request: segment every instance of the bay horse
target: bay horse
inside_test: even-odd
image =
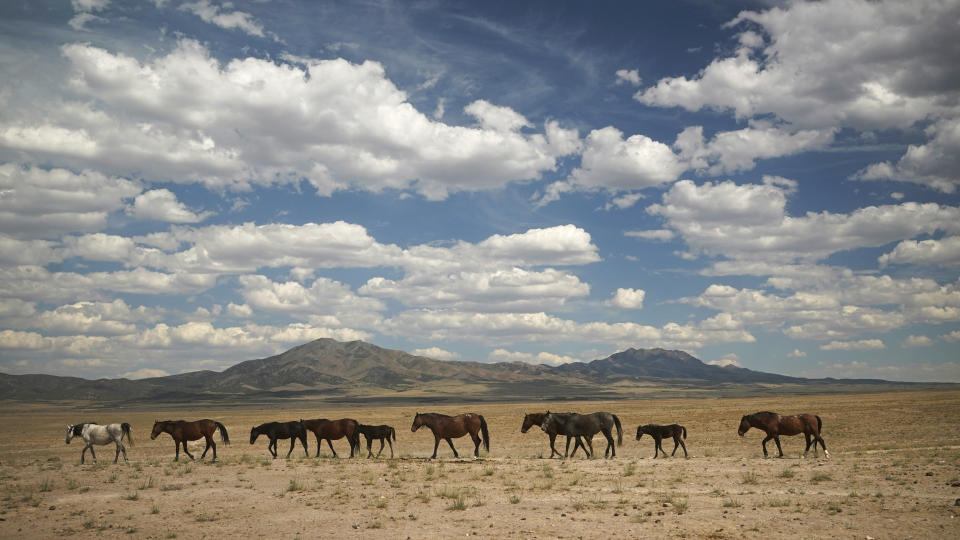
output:
[[[812,444],[816,456],[818,457],[817,442],[821,445],[827,458],[831,457],[821,436],[822,421],[819,416],[811,414],[801,414],[789,416],[784,416],[768,411],[762,411],[742,417],[738,431],[738,435],[742,437],[751,427],[763,430],[767,435],[762,442],[764,457],[768,457],[766,443],[772,438],[775,442],[781,459],[783,454],[779,438],[780,435],[791,436],[803,433],[806,441],[805,455],[807,455]]]
[[[70,444],[72,438],[76,436],[81,437],[86,443],[81,453],[81,465],[85,460],[85,453],[89,449],[96,464],[97,459],[94,450],[93,445],[105,445],[112,442],[116,444],[115,464],[122,451],[126,463],[128,461],[126,450],[122,442],[123,436],[127,437],[128,443],[133,446],[131,435],[131,425],[127,423],[116,423],[105,425],[87,422],[69,425],[66,431],[66,444]]]
[[[179,420],[175,421],[168,420],[162,421],[155,421],[151,434],[151,441],[162,433],[169,433],[175,442],[176,455],[173,461],[179,461],[180,446],[182,445],[184,453],[193,460],[194,456],[188,452],[187,442],[205,438],[206,446],[202,454],[201,459],[205,457],[208,450],[213,449],[213,462],[217,457],[216,445],[213,439],[213,435],[218,428],[224,445],[229,445],[229,438],[225,426],[219,422],[208,419],[192,421]]]
[[[437,413],[419,413],[415,415],[410,431],[415,432],[422,426],[426,426],[432,431],[435,438],[435,442],[433,454],[430,459],[436,458],[438,446],[441,439],[446,440],[456,458],[459,456],[452,442],[452,438],[458,438],[469,434],[475,445],[474,457],[479,457],[479,448],[482,441],[488,453],[490,443],[487,423],[482,415],[471,413],[467,413],[453,416]]]
[[[585,437],[590,448],[589,456],[593,454],[592,443],[592,437],[599,432],[607,439],[608,445],[605,451],[605,457],[615,458],[615,446],[611,431],[616,427],[618,437],[617,444],[622,446],[622,427],[619,418],[614,414],[607,412],[597,412],[583,415],[579,414],[565,414],[551,413],[547,411],[540,429],[547,433],[554,431],[574,436],[579,435]]]
[[[332,445],[332,440],[334,440],[346,437],[350,447],[350,458],[354,457],[355,451],[359,453],[359,432],[358,430],[359,422],[353,419],[344,418],[337,420],[319,419],[301,420],[304,426],[315,434],[317,446],[316,457],[319,457],[321,441],[325,439],[334,457],[338,456]]]
[[[526,433],[533,425],[542,426],[544,418],[550,411],[541,413],[529,413],[525,414],[521,429],[521,433]],[[559,433],[555,431],[548,432],[551,451],[550,460],[555,455],[562,456],[555,448],[555,442],[557,435],[566,435],[566,447],[565,452],[562,457],[567,457],[569,454],[569,447],[572,436],[566,433]],[[584,451],[589,457],[589,454],[580,437],[576,435],[576,443],[574,447],[574,455],[578,447],[582,447]],[[555,414],[562,414],[567,415],[575,413],[552,413]]]
[[[647,434],[653,437],[655,444],[654,459],[658,458],[658,451],[663,453],[665,457],[667,455],[662,446],[662,440],[668,438],[673,438],[675,445],[670,457],[672,457],[675,453],[679,445],[683,447],[684,457],[688,457],[687,450],[683,440],[688,435],[685,427],[677,424],[665,425],[647,424],[638,427],[636,436],[636,440],[640,440],[643,434]]]
[[[289,458],[295,446],[295,442],[299,439],[304,449],[306,456],[309,456],[307,449],[307,444],[306,429],[301,421],[291,421],[289,422],[268,422],[252,428],[250,436],[250,445],[254,444],[259,435],[264,435],[269,439],[268,450],[275,460],[278,456],[277,449],[277,439],[290,439],[290,448],[285,458]]]
[[[391,439],[396,443],[396,433],[393,427],[386,425],[373,426],[360,424],[358,428],[359,433],[364,435],[367,444],[368,452],[368,458],[372,457],[372,443],[374,439],[379,439],[380,447],[377,456],[378,459],[384,448],[384,441],[389,444],[391,460],[394,456]]]

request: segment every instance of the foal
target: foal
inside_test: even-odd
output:
[[[658,451],[663,453],[665,457],[667,455],[662,446],[663,439],[672,437],[675,443],[673,451],[670,455],[673,456],[679,446],[683,446],[684,457],[688,457],[687,451],[683,440],[687,435],[685,427],[677,424],[663,426],[654,424],[638,426],[636,440],[640,440],[643,434],[647,434],[652,436],[655,442],[655,448],[654,459],[658,458]]]
[[[367,443],[368,453],[368,458],[372,457],[372,444],[374,439],[379,439],[380,447],[377,456],[378,459],[384,448],[384,441],[386,441],[390,448],[390,454],[391,460],[394,456],[391,439],[395,442],[396,438],[395,430],[393,427],[386,425],[373,426],[359,424],[358,429],[359,433],[364,435]]]

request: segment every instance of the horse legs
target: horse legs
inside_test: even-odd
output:
[[[678,445],[682,446],[684,453],[684,458],[688,457],[687,451],[684,443],[681,438],[677,435],[674,439],[675,443],[675,446],[671,455],[672,456],[674,455],[677,449]]]
[[[434,459],[437,457],[437,453],[438,447],[440,441],[440,437],[436,435],[435,436],[435,444],[433,453],[430,459]]]
[[[391,459],[395,458],[394,457],[394,454],[390,437],[388,436],[386,439],[390,449]],[[379,453],[378,456],[379,458]]]
[[[592,446],[592,435],[584,435],[584,439],[585,438],[590,450],[588,457],[590,457],[594,454],[594,450]],[[583,449],[586,451],[586,448]]]
[[[608,445],[605,451],[605,459],[608,453],[610,458],[614,458],[616,456],[615,449],[615,442],[609,429],[604,429],[602,432],[605,438],[607,439]]]
[[[818,453],[815,441],[809,433],[804,433],[804,437],[806,442],[806,446],[804,452],[805,457],[808,453],[812,443],[814,446],[815,457],[818,457]]]
[[[186,453],[191,460],[195,459],[193,455],[189,453],[188,448],[188,442],[185,438],[182,442],[183,449],[184,453]]]
[[[556,451],[555,446],[556,434],[548,434],[550,442],[550,446],[551,450],[550,459],[552,459],[555,453],[560,456],[560,452]],[[569,437],[567,438],[568,442],[568,449],[569,447]]]
[[[92,444],[88,444],[83,448],[81,456],[81,464],[84,464],[86,451],[89,449],[94,460],[94,463],[98,462],[97,461],[94,450]]]
[[[291,437],[290,440],[290,448],[287,455],[286,454],[286,459],[289,459],[290,456],[295,446],[295,445],[297,438],[295,437]]]
[[[321,437],[315,431],[316,443],[317,449],[315,457],[319,457],[322,441]]]
[[[822,438],[818,433],[815,440],[814,439],[814,444],[815,454],[816,452],[816,443],[819,441],[820,444],[823,448],[825,455],[825,457],[829,459],[830,455],[826,448],[825,444]]]
[[[653,435],[655,446],[654,454],[653,458],[656,459],[659,457],[660,447],[661,440],[660,440],[659,436],[655,435]]]
[[[471,433],[471,439],[472,437],[474,444],[475,442],[475,448],[474,455],[475,457],[479,457],[479,447],[481,443],[481,439],[479,435],[476,433]]]
[[[784,455],[781,446],[780,441],[778,436],[774,437],[774,439],[777,446],[779,454],[779,456],[781,459]]]
[[[379,458],[385,445],[384,440],[384,438],[380,438],[379,443],[380,441],[380,447],[378,453],[376,457]],[[392,456],[392,444],[391,446],[391,458]]]
[[[117,441],[116,445],[117,445],[114,464],[117,464],[119,455],[122,450],[124,457],[126,463],[128,461],[126,452],[125,448],[123,444]]]
[[[372,446],[373,438],[374,437],[365,435],[368,451],[368,458],[372,458]],[[382,450],[382,439],[381,441],[381,452]],[[379,458],[379,453],[378,456]]]
[[[208,450],[212,448],[213,452],[213,461],[216,461],[216,445],[213,439],[212,434],[210,435],[205,435],[206,446],[203,453],[201,455],[201,459],[205,459],[204,458]]]
[[[589,459],[592,454],[592,444],[589,452],[587,448],[584,444],[580,436],[576,436],[575,444],[573,452],[571,453],[570,457],[574,456],[578,447],[582,448],[585,454],[585,459]]]
[[[768,451],[767,453],[766,443],[770,440],[774,438],[772,435],[768,435],[767,437],[763,439],[762,444],[764,456],[765,458],[768,457]]]
[[[180,441],[178,441],[174,439],[175,443],[175,457],[173,461],[177,462],[179,458],[180,446]]]
[[[277,459],[277,453],[275,449],[277,443],[277,439],[273,438],[271,438],[268,444],[268,450],[270,453],[273,459]]]
[[[565,458],[569,457],[569,450],[571,439],[571,438],[568,434],[567,436],[566,443],[566,447],[564,455],[564,459]],[[574,454],[576,451],[577,446],[581,444],[580,440],[578,435],[577,440],[577,444],[575,444],[574,449]],[[551,453],[551,457],[552,459],[552,455]]]
[[[455,458],[459,458],[459,456],[452,442],[451,438],[447,437],[445,439],[453,452]],[[476,444],[479,446],[479,443]]]
[[[333,455],[333,457],[338,457],[338,456],[332,445],[332,439],[326,439],[326,440],[328,443],[328,445]]]

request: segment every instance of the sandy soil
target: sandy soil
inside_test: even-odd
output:
[[[454,459],[443,442],[437,460],[427,460],[434,441],[428,430],[410,433],[414,407],[313,409],[303,402],[264,409],[122,410],[3,404],[0,425],[0,537],[51,537],[191,538],[239,535],[254,537],[417,538],[441,537],[530,538],[743,537],[960,538],[960,391],[864,395],[797,396],[788,398],[704,399],[566,403],[553,408],[583,412],[606,410],[617,414],[624,423],[623,443],[614,459],[548,459],[547,437],[540,431],[518,432],[524,412],[544,410],[543,404],[469,405],[420,409],[452,414],[469,411],[484,414],[491,428],[491,452],[478,459]],[[298,446],[289,460],[282,458],[290,444],[280,441],[281,459],[270,459],[263,438],[249,446],[249,427],[267,421],[305,417],[355,418],[365,423],[391,423],[398,431],[397,459],[347,459],[349,448],[343,439],[334,443],[341,458],[332,458],[325,444],[318,459],[314,439],[309,440],[310,458]],[[824,419],[824,436],[833,459],[801,458],[803,437],[783,438],[785,459],[763,459],[757,430],[740,439],[735,432],[741,415],[768,408],[782,413],[815,412]],[[157,418],[214,418],[226,424],[233,444],[218,444],[219,461],[172,462],[173,444],[168,435],[148,439],[153,420]],[[99,464],[79,464],[81,444],[64,445],[66,424],[83,420],[132,423],[134,436],[129,463],[113,465],[113,446],[98,447]],[[653,459],[652,439],[634,440],[638,424],[679,422],[687,427],[690,458]],[[466,438],[455,441],[461,456],[471,456],[472,443]],[[599,436],[593,441],[601,456],[605,444]],[[198,458],[203,444],[191,443],[190,449]]]

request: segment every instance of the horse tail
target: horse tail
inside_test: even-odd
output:
[[[622,428],[620,420],[615,414],[611,414],[615,424],[617,431],[618,438],[617,445],[622,447]]]
[[[480,420],[480,425],[482,433],[483,442],[486,449],[488,453],[490,450],[490,441],[487,423],[482,415],[478,415]]]
[[[682,430],[683,435],[683,439],[686,439],[687,437],[687,431],[685,427],[686,426],[680,426]]]
[[[222,442],[226,445],[230,444],[228,433],[225,427],[221,422],[214,421],[216,428],[219,429],[222,438]]]
[[[822,430],[822,422],[821,418],[817,415],[815,415],[816,420],[817,418],[818,430],[818,436]]]
[[[394,428],[390,426],[389,430],[389,434],[392,438],[393,441],[396,442],[396,432]]]
[[[131,434],[131,425],[128,423],[121,423],[122,430],[121,439],[122,441],[123,435],[126,435],[129,444],[132,446],[134,445]]]
[[[358,453],[360,450],[360,431],[359,429],[360,423],[354,420],[353,425],[353,432],[351,436],[351,443]]]

